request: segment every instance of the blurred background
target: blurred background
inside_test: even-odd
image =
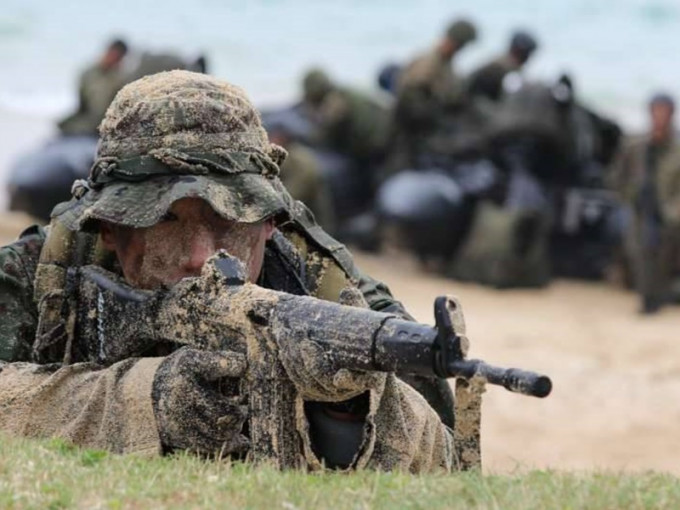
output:
[[[552,0],[546,3],[529,0],[460,0],[454,4],[439,0],[392,0],[317,2],[310,0],[254,0],[250,2],[197,0],[189,10],[184,2],[166,1],[161,7],[153,2],[122,0],[112,3],[74,0],[58,7],[47,0],[5,0],[0,15],[0,62],[2,66],[0,101],[1,110],[58,117],[75,105],[77,77],[85,64],[97,58],[106,42],[116,36],[127,40],[132,48],[209,55],[213,73],[242,85],[259,105],[281,104],[297,96],[301,74],[312,65],[322,65],[341,81],[366,89],[373,88],[378,68],[388,61],[406,61],[433,43],[451,19],[465,16],[477,24],[480,38],[456,60],[462,73],[471,70],[503,50],[512,31],[519,27],[532,31],[541,42],[540,54],[529,64],[528,72],[537,78],[552,79],[564,71],[577,76],[584,99],[631,127],[642,127],[645,120],[639,106],[657,89],[672,88],[680,76],[680,70],[671,64],[675,51],[673,42],[680,25],[680,3],[670,0]]]
[[[7,243],[30,220],[46,221],[53,202],[67,198],[72,180],[87,175],[96,143],[96,127],[109,96],[122,84],[147,73],[176,68],[202,70],[244,87],[261,111],[272,140],[288,147],[291,157],[282,177],[313,210],[324,227],[354,248],[361,268],[388,284],[419,320],[431,323],[433,297],[442,293],[458,294],[466,309],[473,356],[551,374],[556,389],[547,401],[532,401],[491,389],[485,401],[483,441],[485,467],[491,471],[524,467],[658,469],[680,473],[674,450],[680,431],[679,285],[680,153],[673,121],[680,71],[676,63],[680,29],[680,0],[460,0],[454,4],[436,0],[311,1],[293,0],[118,2],[3,0],[0,23],[0,208],[14,210],[4,214],[0,234]],[[522,54],[521,62],[507,64],[514,47]],[[100,79],[104,68],[115,70],[115,80]],[[498,86],[497,94],[488,94],[489,79]],[[477,79],[486,68],[488,81]]]

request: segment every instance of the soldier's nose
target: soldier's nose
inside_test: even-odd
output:
[[[199,274],[203,266],[208,258],[213,255],[216,251],[215,243],[212,235],[205,229],[199,227],[189,235],[184,247],[183,270],[186,272],[193,275]]]

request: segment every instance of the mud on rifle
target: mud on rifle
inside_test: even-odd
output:
[[[276,354],[278,347],[288,342],[313,341],[322,347],[326,361],[335,369],[393,372],[399,375],[416,375],[456,379],[456,424],[454,434],[458,466],[463,469],[479,466],[479,427],[481,395],[485,381],[522,394],[544,397],[550,393],[552,385],[548,377],[525,371],[491,366],[482,361],[465,359],[468,345],[461,312],[455,299],[439,296],[435,301],[435,327],[409,321],[394,315],[266,289],[247,282],[242,263],[224,253],[220,253],[207,262],[201,277],[183,279],[170,289],[147,291],[132,288],[113,275],[96,266],[87,266],[77,270],[78,292],[76,335],[79,357],[108,365],[129,357],[148,353],[155,343],[172,342],[207,349],[228,349],[251,353],[245,384],[250,406],[251,459],[272,461],[280,467],[299,467],[301,451],[292,412],[280,412],[282,408],[294,410],[296,391]]]

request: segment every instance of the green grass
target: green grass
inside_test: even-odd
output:
[[[370,508],[474,509],[478,508],[501,509],[675,509],[680,508],[680,480],[670,475],[650,472],[637,474],[597,472],[572,473],[553,471],[533,471],[512,475],[481,475],[477,473],[444,474],[419,476],[400,473],[382,473],[367,471],[348,474],[306,474],[302,472],[279,472],[271,468],[237,463],[206,462],[194,457],[183,455],[167,458],[146,459],[130,456],[118,456],[96,451],[76,449],[59,441],[31,441],[0,438],[0,508],[140,508],[253,508],[290,510],[300,508],[340,510]]]

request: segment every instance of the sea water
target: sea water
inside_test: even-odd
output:
[[[0,111],[23,112],[54,119],[67,113],[75,104],[78,72],[99,55],[109,39],[123,36],[135,50],[173,51],[189,57],[205,52],[212,73],[245,87],[258,105],[265,106],[284,104],[297,98],[301,74],[311,65],[323,66],[337,81],[367,90],[374,89],[378,67],[388,62],[404,62],[433,44],[450,20],[463,15],[478,24],[480,39],[462,53],[454,65],[463,74],[503,52],[513,29],[522,28],[535,33],[541,47],[525,70],[526,78],[550,81],[567,71],[573,77],[579,97],[590,106],[631,128],[644,127],[644,103],[650,94],[661,89],[680,95],[680,66],[676,65],[680,36],[680,1],[663,0],[179,0],[61,0],[2,0],[0,11]]]

